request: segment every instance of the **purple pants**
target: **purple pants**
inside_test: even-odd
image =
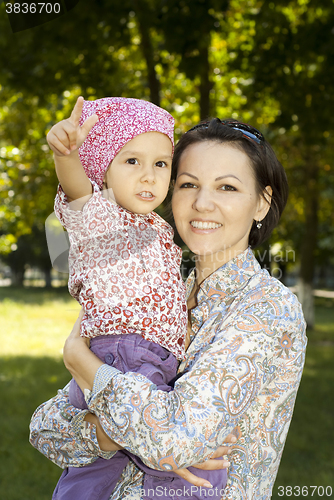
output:
[[[191,467],[187,468],[197,476],[207,479],[213,486],[212,491],[205,488],[197,488],[174,473],[156,470],[149,468],[136,456],[125,450],[117,452],[110,460],[99,458],[93,463],[80,468],[70,467],[64,470],[53,493],[52,500],[109,500],[112,493],[123,471],[130,459],[145,473],[143,488],[144,494],[141,498],[149,500],[158,498],[164,500],[201,500],[208,497],[215,500],[220,500],[227,481],[227,470],[205,471]],[[167,384],[176,376],[178,363],[175,357],[168,351],[159,345],[148,341],[135,333],[127,335],[114,335],[95,337],[91,342],[91,350],[105,363],[111,365],[124,373],[129,371],[143,374],[155,384],[159,390],[170,391],[173,387]],[[83,394],[73,378],[69,390],[70,404],[82,409],[87,409]]]

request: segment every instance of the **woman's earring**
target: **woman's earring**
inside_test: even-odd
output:
[[[256,225],[256,226],[259,230],[262,226],[262,224],[259,220]]]

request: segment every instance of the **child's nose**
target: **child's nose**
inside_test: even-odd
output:
[[[141,181],[143,182],[154,183],[156,178],[155,171],[154,167],[150,166],[145,166],[142,174]]]

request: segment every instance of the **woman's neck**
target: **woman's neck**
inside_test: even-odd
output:
[[[196,283],[197,287],[209,276],[218,269],[234,258],[245,250],[239,250],[241,249],[235,250],[227,249],[227,250],[215,253],[216,254],[201,255],[197,255],[195,264],[196,268]]]

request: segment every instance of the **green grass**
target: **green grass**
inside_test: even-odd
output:
[[[46,357],[16,356],[1,359],[0,366],[1,408],[0,429],[0,500],[50,500],[61,471],[57,466],[50,462],[29,444],[28,440],[29,432],[28,428],[31,416],[37,406],[48,399],[56,393],[57,389],[65,385],[69,379],[69,375],[64,367],[61,359]]]
[[[60,469],[46,459],[28,443],[28,426],[32,414],[39,404],[53,396],[59,388],[65,385],[70,377],[63,365],[61,354],[63,344],[79,312],[79,306],[69,295],[66,289],[47,290],[34,288],[24,289],[0,288],[0,339],[1,343],[0,374],[1,413],[0,420],[0,500],[50,500],[55,485],[60,475]],[[331,486],[334,493],[334,454],[333,450],[334,436],[333,428],[334,420],[334,303],[332,299],[317,299],[316,328],[309,335],[306,364],[284,453],[274,489],[273,500],[299,496],[294,494],[280,496],[278,486],[309,486],[309,495],[298,495],[303,498],[321,498],[316,492],[312,497],[310,486]],[[322,498],[334,498],[325,495]]]
[[[69,294],[67,288],[47,290],[36,288],[0,288],[0,340],[1,344],[0,373],[1,414],[0,421],[0,500],[50,500],[61,471],[58,467],[47,460],[28,443],[30,417],[37,406],[51,397],[70,380],[70,376],[62,362],[62,346],[72,327],[80,309],[78,304]]]
[[[1,348],[1,355],[7,355],[14,356],[18,355],[41,356],[61,356],[64,342],[69,333],[80,310],[80,306],[69,294],[67,288],[46,290],[38,288],[17,289],[13,288],[0,288],[0,306],[1,330],[0,334]]]

